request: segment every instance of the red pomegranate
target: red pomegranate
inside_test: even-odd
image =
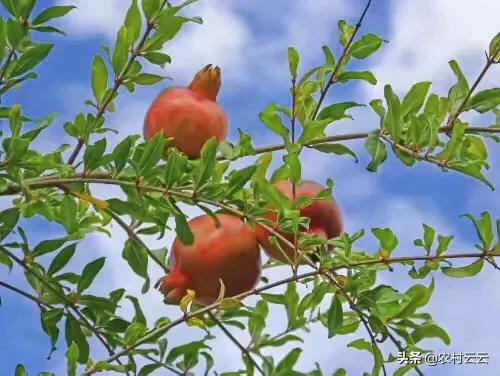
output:
[[[341,235],[343,228],[343,223],[340,209],[334,200],[331,198],[326,200],[314,200],[309,206],[300,209],[300,216],[310,218],[310,225],[307,234],[315,234],[324,239],[331,239]],[[284,254],[285,253],[292,262],[296,257],[294,249],[281,244],[284,253],[272,244],[269,239],[270,233],[260,226],[256,226],[256,234],[258,241],[269,257],[286,263],[290,262]],[[316,197],[325,187],[312,181],[305,180],[300,184],[296,185],[296,201],[302,197],[311,198]],[[275,187],[283,194],[291,200],[293,199],[293,186],[290,181],[284,180],[275,184]],[[270,213],[266,217],[275,223],[275,229],[278,225],[278,219],[276,213]],[[286,233],[280,232],[280,234],[293,243],[293,235]]]
[[[171,265],[171,272],[161,280],[159,288],[168,303],[177,304],[186,293],[187,289],[194,290],[196,295],[196,302],[203,305],[207,305],[213,303],[219,295],[221,287],[219,279],[223,281],[225,288],[225,297],[231,297],[252,289],[258,282],[261,270],[260,253],[259,246],[254,233],[247,224],[237,217],[226,214],[216,214],[220,226],[210,215],[205,215],[194,218],[188,223],[194,236],[194,242],[190,245],[185,245],[177,238],[173,244],[170,261]]]
[[[165,138],[171,138],[173,146],[191,158],[199,158],[201,150],[206,141],[214,137],[220,142],[226,139],[228,122],[225,113],[216,101],[221,84],[220,68],[207,65],[197,73],[190,85],[186,88],[170,88],[163,91],[152,104],[147,113],[144,124],[144,136],[146,140],[155,136],[158,132],[162,132]]]

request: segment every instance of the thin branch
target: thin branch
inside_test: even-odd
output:
[[[91,130],[99,120],[103,117],[119,89],[123,84],[125,78],[138,56],[140,56],[141,51],[149,36],[156,26],[154,22],[150,21],[147,25],[146,29],[141,39],[133,51],[132,54],[123,70],[116,79],[113,87],[104,102],[98,106],[98,111],[96,115]],[[69,158],[67,163],[71,165],[74,163],[84,145],[85,139],[80,138],[75,148]],[[161,9],[165,7],[167,0],[162,0]]]
[[[158,266],[160,266],[165,273],[169,273],[169,268],[156,256],[142,240],[130,226],[117,214],[109,209],[104,210],[110,215],[113,219],[127,234],[129,238],[137,242],[140,246],[144,248],[148,254],[154,261]]]
[[[64,301],[67,306],[81,319],[87,328],[91,330],[94,334],[107,350],[111,357],[115,354],[112,348],[102,336],[95,326],[90,323],[86,317],[82,314],[76,305],[72,302],[62,293],[56,289],[36,272],[23,260],[19,258],[3,246],[0,246],[0,251],[4,252],[8,256],[19,265],[24,268],[27,272],[31,274],[43,285]]]
[[[237,338],[232,335],[231,333],[220,320],[216,317],[214,313],[208,310],[208,314],[210,317],[216,324],[223,333],[238,347],[242,353],[242,355],[248,359],[262,375],[264,375],[264,371],[251,355],[247,349],[239,342]]]
[[[344,269],[377,264],[406,263],[418,260],[440,260],[464,258],[500,257],[500,252],[492,252],[479,253],[443,254],[439,256],[411,256],[386,259],[380,259],[368,260],[347,264],[338,265],[329,269],[331,271],[336,271]],[[187,314],[167,324],[158,327],[150,331],[133,344],[123,349],[104,361],[109,363],[123,356],[125,356],[139,346],[147,342],[151,339],[164,334],[173,328],[181,324],[194,317],[196,317],[215,309],[219,306],[220,302],[216,302]],[[294,282],[321,274],[322,270],[315,270],[305,273],[289,277],[240,294],[233,297],[240,300],[253,295],[257,295],[263,292],[289,283]],[[84,375],[90,375],[96,372],[95,367],[88,370]]]
[[[30,300],[40,305],[40,304],[45,305],[40,299],[35,296],[28,293],[18,288],[0,280],[0,286],[1,286],[14,292],[21,295]]]
[[[324,89],[321,91],[319,100],[315,109],[313,113],[312,117],[313,121],[317,116],[324,100],[330,88],[333,84],[343,64],[344,59],[346,58],[348,54],[355,37],[357,33],[361,27],[364,19],[371,4],[372,0],[369,0],[362,13],[358,21],[355,26],[355,28],[345,47],[339,60],[327,82]]]
[[[447,127],[453,128],[453,125],[456,119],[462,114],[466,107],[469,100],[477,87],[484,77],[487,72],[494,63],[495,65],[495,61],[494,57],[500,52],[500,47],[497,51],[492,54],[492,56],[488,56],[485,64],[483,68],[474,83],[471,87],[463,101],[460,106],[456,112],[450,115],[447,121]]]
[[[348,294],[345,290],[335,278],[328,275],[329,281],[333,283],[338,289],[347,301],[351,309],[357,314],[365,328],[370,338],[372,345],[374,353],[377,351],[382,355],[382,370],[384,375],[387,375],[387,373],[384,362],[385,363],[382,352],[376,340],[376,337],[362,311]]]

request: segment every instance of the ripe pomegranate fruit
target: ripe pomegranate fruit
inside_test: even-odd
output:
[[[315,234],[325,240],[334,238],[338,236],[342,233],[343,225],[340,209],[332,198],[325,200],[315,200],[309,205],[300,209],[300,216],[311,218],[307,234]],[[269,257],[288,263],[289,261],[286,256],[292,261],[296,259],[295,250],[280,243],[282,250],[279,249],[269,241],[270,232],[260,226],[256,226],[256,234],[258,241]],[[313,198],[326,188],[312,181],[305,180],[300,184],[296,184],[296,200],[304,197],[309,198]],[[293,200],[293,186],[290,181],[284,180],[275,184],[275,187],[283,194],[291,200]],[[270,213],[264,217],[269,219],[275,223],[274,229],[278,227],[278,218],[276,213]],[[288,240],[293,243],[294,239],[294,235],[280,231],[278,232]]]
[[[212,304],[219,295],[221,289],[220,278],[223,282],[225,287],[225,297],[231,297],[252,289],[258,282],[261,272],[260,249],[254,233],[247,224],[237,217],[226,214],[216,214],[220,226],[210,215],[205,215],[194,218],[188,223],[194,236],[194,242],[190,245],[185,245],[177,238],[173,244],[170,261],[171,272],[159,281],[159,289],[165,296],[165,302],[173,304],[177,304],[186,293],[187,289],[194,290],[197,303],[204,305]]]
[[[186,88],[170,88],[165,90],[158,96],[149,109],[146,115],[144,125],[144,136],[146,140],[155,136],[158,132],[162,132],[165,138],[171,138],[173,146],[191,158],[199,158],[201,150],[206,141],[214,137],[218,142],[225,141],[228,123],[227,118],[223,110],[216,101],[221,84],[220,68],[207,65],[197,73],[190,85]]]

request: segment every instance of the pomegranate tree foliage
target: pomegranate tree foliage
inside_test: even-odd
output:
[[[373,361],[367,370],[372,375],[386,374],[386,367],[392,367],[398,376],[412,371],[423,374],[416,365],[397,366],[396,351],[430,351],[419,346],[423,339],[435,337],[448,344],[451,337],[423,310],[434,292],[434,283],[416,283],[405,292],[376,282],[377,273],[397,267],[407,268],[410,279],[422,279],[435,272],[454,278],[475,276],[488,264],[497,268],[494,258],[500,255],[500,222],[486,213],[465,216],[477,230],[478,241],[467,254],[448,252],[454,236],[438,235],[432,227],[424,223],[422,236],[415,241],[415,257],[397,257],[398,237],[388,228],[372,228],[373,249],[362,252],[355,244],[366,235],[364,229],[326,242],[311,235],[301,237],[297,246],[305,267],[299,270],[292,264],[289,277],[283,280],[263,280],[257,289],[233,298],[224,298],[224,285],[218,302],[204,308],[195,304],[192,291],[182,300],[177,317],[160,317],[153,323],[147,321],[137,298],[120,288],[100,297],[88,292],[97,276],[106,271],[105,258],[97,258],[78,272],[66,270],[67,263],[83,250],[78,243],[93,231],[111,235],[108,224],[115,222],[129,233],[122,254],[132,271],[144,279],[143,294],[160,275],[148,275],[148,263],[155,262],[166,272],[167,249],[152,250],[141,239],[142,234],[163,237],[167,231],[174,231],[185,244],[194,240],[179,204],[195,206],[211,214],[218,209],[243,217],[252,226],[262,225],[263,208],[270,203],[280,210],[280,228],[295,233],[308,225],[297,209],[311,202],[305,198],[294,206],[270,184],[284,178],[298,184],[303,171],[299,156],[306,147],[335,156],[356,154],[340,141],[362,139],[372,159],[367,170],[376,172],[392,152],[406,166],[422,162],[474,178],[492,188],[484,173],[489,167],[485,137],[500,141],[500,87],[477,91],[477,86],[492,65],[500,62],[500,33],[491,41],[480,76],[472,82],[464,76],[457,61],[449,62],[456,79],[446,98],[432,93],[430,81],[415,83],[401,99],[388,84],[384,90],[384,99],[374,99],[368,104],[380,117],[380,126],[369,133],[326,136],[327,128],[340,119],[351,117],[348,109],[364,105],[353,101],[329,104],[327,93],[331,87],[360,79],[373,86],[377,81],[372,72],[351,70],[350,61],[368,58],[385,43],[379,36],[369,33],[361,35],[362,22],[369,10],[370,1],[355,26],[345,21],[338,22],[341,53],[336,56],[329,47],[323,46],[324,64],[307,70],[300,66],[299,51],[288,48],[291,83],[289,107],[272,103],[259,114],[264,127],[283,138],[282,145],[255,147],[250,136],[241,131],[238,142],[217,144],[213,139],[205,144],[200,160],[190,160],[171,148],[164,154],[168,142],[158,136],[145,143],[139,135],[126,135],[114,149],[108,146],[105,135],[116,130],[106,128],[106,118],[125,89],[132,93],[137,85],[155,85],[166,78],[146,71],[154,65],[165,67],[172,59],[164,52],[186,23],[202,23],[200,18],[183,17],[181,12],[195,0],[172,6],[167,0],[133,0],[113,47],[95,55],[91,69],[93,98],[86,101],[90,109],[64,124],[64,131],[74,139],[74,146],[64,145],[48,153],[37,152],[32,145],[38,137],[50,137],[53,116],[37,120],[22,112],[20,105],[0,109],[2,150],[0,161],[0,195],[13,197],[12,206],[0,213],[0,263],[7,268],[22,268],[32,291],[24,291],[3,280],[0,285],[34,302],[33,309],[40,309],[41,327],[50,340],[50,351],[66,351],[68,374],[93,374],[101,371],[145,375],[161,369],[164,374],[184,374],[190,370],[217,371],[217,360],[211,356],[212,334],[227,335],[235,343],[234,352],[242,354],[241,368],[224,374],[323,375],[319,365],[300,371],[295,367],[305,343],[299,335],[313,326],[323,327],[329,339],[356,332],[360,337],[347,346],[373,354]],[[74,6],[55,6],[45,9],[41,0],[0,0],[10,17],[0,21],[1,36],[0,97],[36,77],[36,66],[48,59],[53,45],[43,41],[45,33],[65,33],[51,25],[54,19],[65,16]],[[29,232],[18,225],[18,219],[38,216],[61,225],[61,237],[32,244]],[[180,325],[199,327],[199,340],[174,347],[168,343],[169,330]],[[265,324],[270,311],[281,307],[286,309],[286,325],[278,335],[271,334]],[[490,127],[473,127],[460,117],[471,110],[481,114],[496,113],[497,121]],[[99,184],[119,185],[124,195],[105,200],[93,195],[92,187]],[[230,169],[232,161],[259,154],[257,162],[239,170]],[[268,172],[274,151],[284,151],[281,166]],[[88,343],[103,347],[109,354],[107,359],[98,359]],[[121,316],[119,306],[133,305],[135,316]],[[320,259],[314,262],[302,248],[318,250]],[[244,330],[250,334],[251,343],[240,343],[238,338]],[[293,348],[283,356],[271,356],[280,347]],[[241,298],[258,295],[256,306],[251,306]],[[465,267],[452,267],[453,259],[469,260]],[[392,352],[384,355],[379,346],[388,341]],[[319,194],[328,198],[334,183],[328,179],[328,189]],[[286,285],[286,293],[278,294],[271,289]],[[22,365],[17,366],[16,375],[27,374]],[[299,295],[298,284],[304,284],[306,293]],[[280,266],[275,262],[267,262],[266,268]],[[339,368],[334,375],[346,375],[346,371]],[[175,226],[166,226],[171,217]]]

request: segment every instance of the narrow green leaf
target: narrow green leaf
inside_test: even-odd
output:
[[[92,283],[99,273],[103,267],[105,262],[105,257],[102,257],[91,262],[85,266],[82,272],[81,277],[78,282],[77,287],[77,291],[80,293],[89,288]]]
[[[332,300],[330,307],[328,311],[328,337],[330,338],[337,334],[338,329],[342,327],[343,323],[343,313],[342,304],[340,300],[336,294]]]
[[[64,268],[72,258],[76,250],[76,243],[68,246],[64,248],[55,256],[50,265],[47,272],[48,275],[52,275],[58,272]]]
[[[330,143],[328,144],[322,144],[314,145],[310,146],[310,147],[315,149],[324,153],[330,153],[338,155],[348,155],[352,156],[355,160],[357,162],[358,162],[358,158],[354,151],[353,151],[345,145],[337,143]]]
[[[289,46],[288,51],[288,55],[289,69],[290,73],[293,78],[296,78],[298,73],[298,68],[300,60],[299,54],[295,48]]]
[[[125,21],[124,23],[128,31],[129,43],[135,43],[140,36],[142,23],[141,14],[138,7],[137,0],[133,0],[133,1],[126,15]]]
[[[444,274],[450,277],[457,278],[461,278],[474,276],[478,274],[482,269],[484,261],[481,257],[473,263],[467,266],[457,268],[447,267],[441,267]]]
[[[407,94],[404,98],[401,107],[401,113],[404,118],[409,115],[417,114],[422,107],[424,103],[432,83],[428,81],[423,81],[425,82],[420,82],[413,85]]]
[[[76,8],[76,6],[54,6],[44,10],[37,16],[36,16],[32,22],[33,25],[39,25],[43,24],[52,19],[59,18],[64,16],[72,10]]]
[[[95,55],[93,62],[92,71],[92,88],[94,96],[98,103],[100,104],[102,101],[106,92],[108,84],[108,73],[106,65],[103,59],[100,55]]]
[[[77,366],[77,361],[79,357],[79,349],[76,343],[72,342],[70,346],[68,348],[66,353],[67,363],[67,368],[68,376],[76,376]]]
[[[54,45],[46,43],[41,43],[43,44],[38,44],[26,50],[14,64],[12,70],[8,73],[9,77],[17,77],[27,72],[35,67],[48,56]]]
[[[352,56],[358,59],[362,59],[366,58],[378,50],[382,44],[382,39],[374,34],[370,33],[361,37],[360,39],[353,43],[350,49],[350,52]]]
[[[367,169],[372,172],[376,172],[381,164],[387,159],[387,152],[385,144],[381,141],[376,133],[371,133],[368,137],[365,143],[365,148],[369,153],[372,157],[372,160],[368,166]]]
[[[136,274],[145,279],[145,283],[143,287],[143,293],[149,289],[149,277],[147,272],[148,264],[148,257],[147,250],[140,244],[137,241],[129,239],[125,244],[122,256],[127,262],[131,268]]]
[[[416,328],[411,334],[412,339],[417,343],[424,338],[438,338],[442,340],[445,345],[450,345],[451,341],[450,337],[445,330],[437,325],[433,324],[425,324]]]
[[[350,80],[363,80],[367,82],[372,85],[376,85],[377,84],[377,80],[373,73],[369,71],[347,71],[342,73],[338,76],[337,81],[341,82],[342,83],[346,82]]]
[[[401,105],[399,99],[392,89],[391,85],[386,85],[384,88],[384,93],[387,105],[387,111],[383,119],[382,124],[384,129],[388,131],[392,138],[395,143],[399,143],[402,133],[403,122],[403,118],[401,110]]]
[[[112,64],[114,69],[115,75],[121,74],[127,63],[128,55],[129,50],[131,45],[129,38],[129,32],[126,26],[122,26],[119,31],[117,35],[114,52],[112,58]]]

